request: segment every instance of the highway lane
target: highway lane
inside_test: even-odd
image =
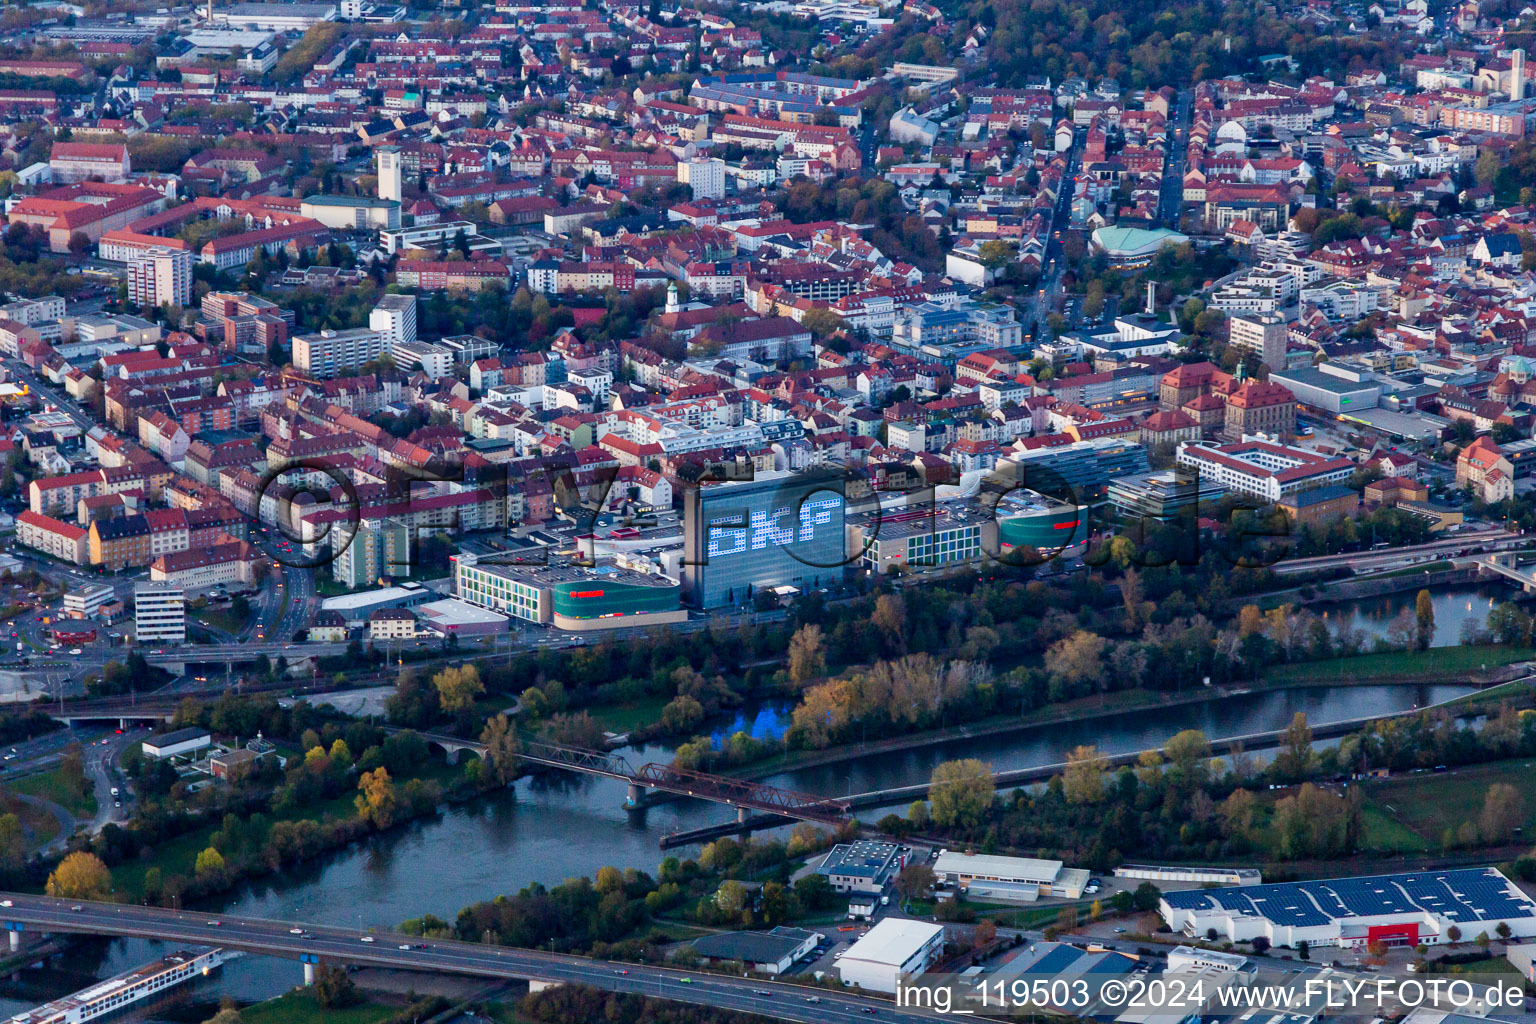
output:
[[[292,959],[311,958],[321,963],[353,964],[493,978],[584,984],[608,991],[632,993],[816,1024],[847,1024],[874,1019],[910,1024],[943,1019],[935,1013],[896,1009],[891,1002],[867,996],[813,989],[764,979],[731,977],[643,965],[600,961],[580,956],[379,932],[365,936],[353,929],[86,901],[75,901],[7,893],[0,902],[0,920],[22,924],[27,930],[127,936],[219,946]]]
[[[1344,566],[1356,571],[1389,568],[1402,564],[1410,564],[1409,559],[1431,555],[1445,557],[1464,548],[1474,555],[1528,545],[1530,539],[1495,528],[1482,530],[1464,532],[1452,537],[1422,544],[1342,555],[1319,556],[1299,559],[1284,559],[1272,567],[1277,575],[1286,575]]]

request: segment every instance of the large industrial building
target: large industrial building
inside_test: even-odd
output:
[[[691,489],[685,493],[683,595],[692,606],[707,609],[749,602],[757,591],[781,587],[809,590],[840,581],[847,558],[845,547],[845,494],[843,477],[828,472],[760,472],[752,481],[707,484]]]
[[[1293,947],[1304,940],[1312,947],[1362,948],[1378,941],[1388,946],[1433,945],[1450,941],[1446,933],[1454,925],[1468,941],[1485,932],[1491,936],[1505,923],[1515,939],[1536,936],[1536,904],[1496,869],[1484,868],[1432,870],[1422,872],[1246,886],[1223,889],[1197,889],[1164,893],[1160,910],[1171,929],[1186,935],[1204,935],[1213,927],[1221,938],[1237,942],[1264,937],[1274,946]]]
[[[574,564],[523,565],[487,562],[472,553],[462,552],[455,557],[455,595],[462,601],[530,622],[553,625],[564,630],[587,630],[686,622],[687,612],[680,607],[680,584],[663,574],[638,571],[607,560],[589,568]]]
[[[925,922],[887,917],[879,922],[846,950],[838,961],[839,976],[845,984],[873,991],[894,993],[902,978],[920,975],[939,958],[943,951],[945,931],[942,926]]]
[[[1001,902],[1032,902],[1042,897],[1080,899],[1091,875],[1087,869],[1065,867],[1063,861],[943,851],[934,862],[933,870],[940,880],[957,886],[974,899]]]

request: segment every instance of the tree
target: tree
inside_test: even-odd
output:
[[[321,965],[316,968],[313,988],[315,1001],[324,1009],[340,1009],[355,1004],[359,999],[355,984],[344,967],[329,965]]]
[[[738,881],[729,879],[721,884],[714,897],[714,903],[717,910],[728,918],[739,918],[746,908],[747,900],[745,887]]]
[[[937,883],[936,874],[928,864],[920,862],[909,863],[899,872],[893,883],[897,892],[907,899],[915,898],[923,899],[930,895]]]
[[[27,847],[25,830],[18,815],[14,813],[0,814],[0,872],[11,874],[19,871],[24,867]]]
[[[95,854],[82,851],[67,854],[47,879],[46,890],[48,895],[62,898],[101,899],[111,890],[111,874],[106,864]]]
[[[1306,940],[1298,940],[1295,947],[1299,961],[1307,961],[1310,959],[1310,943]]]
[[[905,650],[906,638],[906,612],[905,603],[900,595],[890,594],[882,594],[876,601],[871,621],[883,636],[889,649],[898,653]]]
[[[381,829],[387,828],[393,823],[397,805],[397,796],[387,768],[381,766],[373,771],[364,773],[359,779],[358,788],[359,792],[354,801],[360,817]]]
[[[1306,775],[1313,757],[1311,746],[1313,735],[1305,713],[1298,711],[1294,715],[1290,725],[1281,736],[1281,748],[1275,759],[1275,765],[1283,778],[1298,779]]]
[[[972,827],[980,823],[992,801],[995,787],[991,766],[976,758],[943,762],[936,766],[931,779],[929,796],[932,820],[940,826]]]
[[[825,652],[821,627],[812,622],[799,627],[791,638],[788,650],[788,668],[791,680],[798,686],[802,686],[825,673]]]
[[[510,784],[518,776],[520,741],[507,716],[502,714],[489,719],[479,741],[486,745],[485,762],[491,773],[490,779],[502,787]]]
[[[433,676],[432,682],[438,693],[441,705],[445,711],[456,714],[470,709],[477,698],[485,692],[478,670],[473,664],[446,667]]]
[[[1258,935],[1251,941],[1251,947],[1256,954],[1262,955],[1268,951],[1271,944],[1269,939],[1263,935]]]
[[[1104,799],[1104,775],[1108,764],[1092,745],[1080,745],[1069,752],[1067,763],[1063,776],[1063,792],[1068,804],[1096,804]]]
[[[1435,617],[1432,597],[1428,589],[1422,589],[1417,592],[1415,611],[1417,634],[1417,648],[1422,651],[1428,649],[1433,639],[1435,630]]]
[[[208,847],[201,851],[196,857],[194,869],[196,875],[200,878],[218,877],[222,876],[226,866],[224,858],[218,850],[212,847]]]
[[[1524,822],[1525,814],[1522,799],[1517,789],[1509,783],[1493,783],[1487,790],[1479,821],[1479,833],[1486,844],[1506,842],[1513,836],[1514,830]]]
[[[816,308],[806,312],[801,319],[800,325],[818,338],[826,338],[845,328],[846,324],[844,320],[840,315],[828,308]]]
[[[1463,935],[1462,931],[1458,926],[1454,925],[1449,926],[1446,932],[1447,938],[1451,945],[1456,945],[1461,939]]]
[[[1104,638],[1085,629],[1080,629],[1055,642],[1045,653],[1045,670],[1060,688],[1060,697],[1084,692],[1098,681],[1104,670]]]
[[[1474,166],[1474,175],[1478,184],[1484,186],[1491,186],[1497,178],[1501,169],[1498,151],[1489,148],[1479,155]]]

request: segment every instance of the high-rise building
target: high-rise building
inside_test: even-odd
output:
[[[151,643],[181,644],[186,642],[185,593],[182,587],[163,584],[137,584],[134,589],[136,642],[140,644]]]
[[[384,337],[385,352],[392,353],[396,345],[414,343],[417,337],[416,296],[408,294],[385,294],[370,313],[369,328]]]
[[[719,158],[697,157],[677,163],[677,174],[679,182],[690,185],[694,199],[713,199],[722,198],[725,193],[725,177],[724,162]]]
[[[396,147],[386,146],[377,150],[377,189],[379,198],[401,202],[403,193],[403,170],[400,150]]]
[[[846,506],[844,478],[829,472],[794,473],[780,471],[757,474],[751,481],[703,484],[685,492],[683,585],[685,599],[694,606],[705,609],[750,602],[760,589],[782,587],[813,589],[841,580],[847,561],[844,522]]]
[[[1283,371],[1286,367],[1286,356],[1288,328],[1284,320],[1275,315],[1243,314],[1234,314],[1229,321],[1229,342],[1236,347],[1253,352],[1271,371]]]
[[[388,352],[384,336],[370,327],[358,327],[348,331],[322,331],[317,334],[295,334],[293,340],[293,366],[315,377],[333,377],[342,370],[354,370]]]
[[[190,250],[158,247],[142,252],[130,259],[127,266],[127,282],[130,301],[144,308],[153,308],[165,305],[186,307],[191,304],[193,276],[193,255]]]

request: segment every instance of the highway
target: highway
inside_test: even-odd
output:
[[[1521,547],[1530,543],[1530,539],[1518,534],[1510,534],[1499,527],[1464,532],[1448,538],[1416,545],[1342,555],[1331,555],[1297,559],[1283,559],[1272,567],[1276,575],[1289,575],[1323,570],[1344,566],[1357,573],[1408,566],[1430,555],[1430,560],[1446,559],[1462,550],[1477,553]]]
[[[739,978],[634,964],[599,961],[580,956],[379,932],[363,936],[355,929],[76,900],[0,893],[0,920],[34,931],[129,936],[183,943],[213,945],[308,962],[363,965],[490,978],[583,984],[612,992],[624,992],[816,1024],[846,1024],[873,1019],[913,1024],[943,1019],[938,1014],[895,1009],[891,1002],[877,998],[819,990],[758,978]]]

